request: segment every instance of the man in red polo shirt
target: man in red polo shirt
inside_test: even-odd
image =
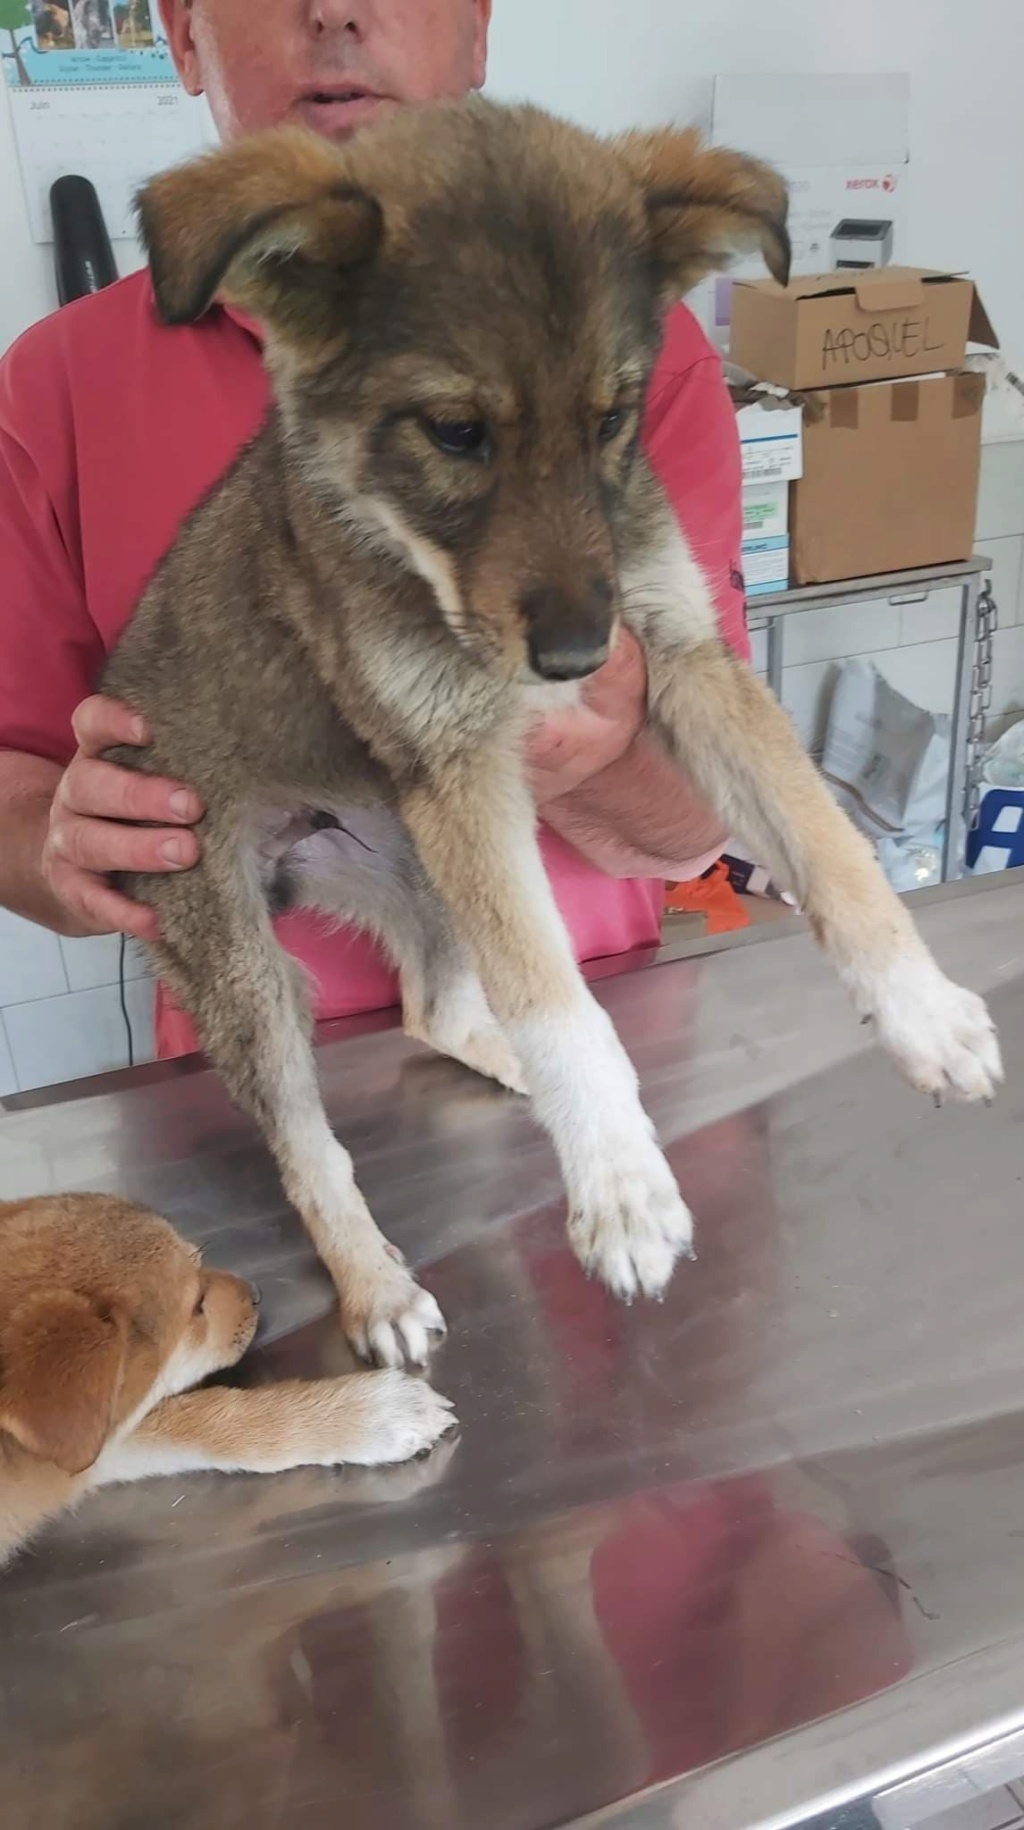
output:
[[[200,803],[188,787],[123,771],[99,759],[107,744],[146,741],[146,731],[125,707],[89,695],[105,660],[180,523],[260,425],[268,399],[260,347],[252,327],[215,305],[196,327],[167,328],[158,319],[144,272],[59,312],[30,330],[0,363],[0,903],[65,935],[122,931],[145,938],[153,916],[114,890],[108,872],[189,869],[199,856]],[[491,0],[261,0],[257,29],[249,0],[160,0],[181,80],[194,95],[204,91],[225,138],[290,119],[341,139],[397,105],[464,93],[483,82]],[[623,637],[607,667],[589,683],[582,708],[545,720],[534,737],[531,760],[548,871],[581,960],[621,952],[658,939],[664,879],[702,871],[724,840],[716,819],[646,737],[644,659],[632,638]],[[645,447],[713,587],[724,637],[747,652],[738,558],[741,540],[739,454],[734,418],[717,359],[690,313],[681,305],[672,315],[648,400]],[[331,1017],[395,1003],[392,971],[365,935],[332,931],[305,914],[286,917],[278,931],[318,984],[317,1015]],[[186,1019],[161,997],[156,1031],[161,1054],[183,1053],[195,1043]]]

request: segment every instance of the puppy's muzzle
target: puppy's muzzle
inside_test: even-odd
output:
[[[569,681],[583,678],[595,672],[608,658],[614,621],[614,591],[604,575],[594,575],[573,592],[555,584],[535,588],[522,596],[521,606],[531,670],[542,679],[550,681]]]

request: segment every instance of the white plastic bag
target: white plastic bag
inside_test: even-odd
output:
[[[950,717],[924,711],[895,690],[872,663],[852,658],[840,668],[830,710],[822,768],[839,799],[860,829],[873,838],[935,828],[945,817],[950,750]]]
[[[985,785],[1013,789],[1024,789],[1024,719],[1011,726],[988,750],[985,757],[982,774],[982,781]]]
[[[884,870],[898,889],[916,888],[939,880],[948,787],[951,721],[948,715],[928,712],[898,693],[870,662],[854,658],[842,664],[834,691],[821,767],[838,800],[861,831],[874,841]]]

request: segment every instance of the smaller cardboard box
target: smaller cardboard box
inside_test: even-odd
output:
[[[890,267],[855,273],[845,270],[796,278],[785,288],[770,280],[735,282],[730,343],[730,360],[756,377],[798,391],[960,369],[970,340],[996,349],[999,343],[973,282],[962,276],[925,269]]]
[[[790,507],[791,564],[795,584],[808,585],[962,561],[973,552],[980,465],[984,376],[963,374],[828,390],[810,397],[804,425],[805,476],[793,486]]]
[[[741,445],[743,484],[787,483],[802,475],[802,413],[799,406],[763,406],[757,401],[739,409],[736,416]]]

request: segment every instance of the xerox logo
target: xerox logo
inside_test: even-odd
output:
[[[851,191],[873,191],[882,190],[889,195],[897,189],[899,180],[895,174],[889,174],[882,178],[872,177],[849,178],[846,182],[846,190]]]

